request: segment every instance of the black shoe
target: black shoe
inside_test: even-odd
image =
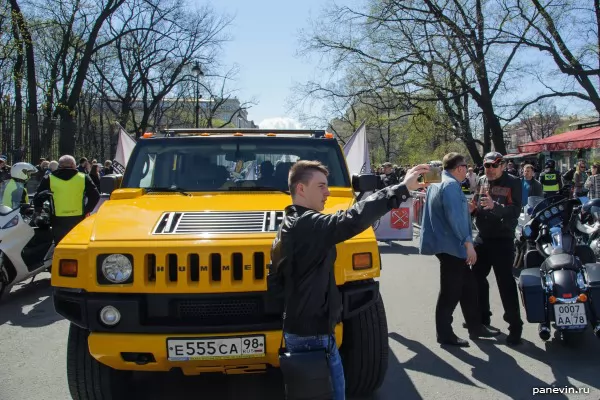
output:
[[[483,323],[483,327],[484,326],[491,330],[498,330],[498,329],[491,326],[491,322],[486,322],[488,323]],[[462,328],[468,329],[468,326],[466,322],[463,322],[462,326],[464,327]]]
[[[489,338],[498,336],[502,333],[499,330],[493,329],[485,325],[482,325],[481,329],[479,331],[473,332],[469,334],[470,339],[475,340],[475,339],[484,338]]]
[[[469,342],[463,339],[456,337],[457,338],[447,339],[440,339],[438,338],[437,342],[442,345],[447,345],[461,347],[470,347]]]
[[[482,324],[487,330],[500,332],[500,330],[491,326],[490,324]],[[468,329],[468,324],[467,326],[466,322],[462,324],[463,328]]]
[[[512,332],[507,335],[506,340],[507,345],[512,346],[514,346],[522,344],[521,333],[522,332]]]

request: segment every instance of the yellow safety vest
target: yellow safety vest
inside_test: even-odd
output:
[[[50,176],[50,188],[53,193],[54,209],[55,216],[59,217],[82,216],[84,212],[83,205],[83,200],[85,189],[85,175],[82,173],[78,173],[70,179],[66,181],[51,175]]]
[[[5,186],[2,200],[2,204],[11,208],[14,209],[18,207],[18,203],[16,206],[13,203],[13,193],[18,190],[20,190],[19,186],[14,179],[10,179]],[[22,188],[26,200],[28,199],[27,194],[25,187]],[[22,198],[23,194],[19,198],[19,205]]]
[[[560,190],[557,178],[557,174],[553,173],[555,174],[544,174],[542,182],[543,192],[557,192]]]

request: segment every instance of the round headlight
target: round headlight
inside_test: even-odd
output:
[[[101,267],[103,276],[109,281],[113,283],[122,283],[126,281],[131,277],[132,271],[132,265],[128,258],[124,255],[120,254],[113,254],[104,259]]]
[[[119,322],[121,317],[119,311],[115,307],[111,306],[104,306],[100,312],[100,319],[103,324],[110,326],[114,326]]]

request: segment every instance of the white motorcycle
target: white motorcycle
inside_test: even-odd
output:
[[[34,216],[33,209],[28,203],[16,207],[12,204],[0,204],[0,298],[15,285],[44,271],[51,267],[54,250],[54,244],[48,209],[48,203],[45,204],[45,211],[38,216]],[[51,192],[36,194],[47,200],[51,199]]]

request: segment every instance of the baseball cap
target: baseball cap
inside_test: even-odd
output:
[[[484,163],[488,162],[493,163],[502,162],[503,160],[503,155],[497,152],[488,152],[484,157],[483,161]]]
[[[386,162],[382,165],[385,167],[391,167],[393,166],[391,162]]]
[[[0,155],[0,160],[4,161],[5,162],[7,161],[7,157],[4,155]]]

